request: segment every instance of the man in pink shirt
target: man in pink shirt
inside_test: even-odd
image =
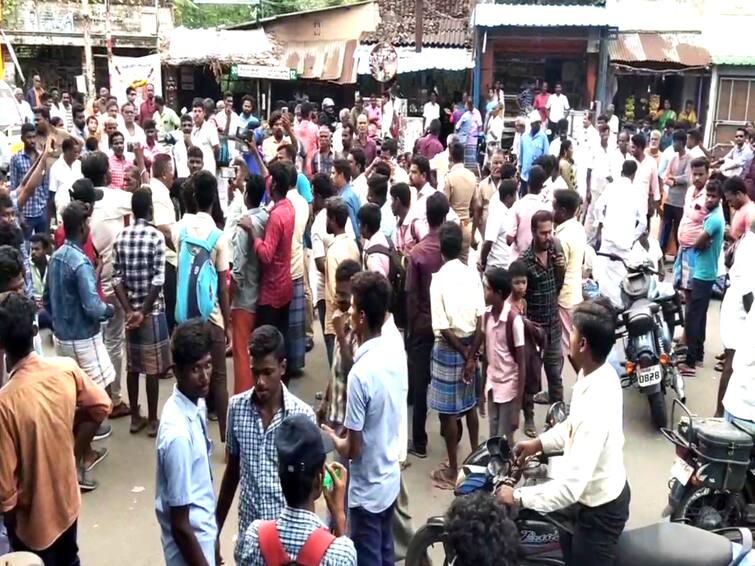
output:
[[[741,177],[735,176],[727,179],[724,183],[723,187],[726,200],[735,211],[731,221],[731,225],[726,234],[726,239],[730,241],[737,241],[749,230],[752,219],[755,219],[755,204],[748,195],[746,185],[744,181]]]
[[[544,80],[541,84],[540,93],[535,97],[533,106],[539,113],[541,117],[541,123],[548,125],[548,116],[547,103],[550,96],[548,89],[548,83]]]
[[[634,178],[633,185],[637,190],[638,196],[640,200],[640,210],[647,218],[647,228],[649,231],[651,219],[657,209],[660,202],[660,188],[657,163],[655,159],[645,154],[646,140],[642,134],[636,134],[631,137],[630,152],[638,164],[637,171]]]
[[[674,265],[674,281],[675,287],[688,293],[691,288],[691,281],[695,263],[696,253],[694,246],[703,231],[703,222],[708,212],[705,205],[706,197],[705,187],[709,177],[709,163],[706,158],[697,158],[690,163],[691,177],[691,184],[686,194],[683,214],[678,231],[679,250]]]
[[[314,155],[319,149],[319,128],[313,120],[314,111],[314,107],[312,103],[306,102],[301,105],[301,121],[294,127],[294,131],[297,138],[302,145],[305,156],[304,161],[303,172],[309,179],[312,175],[312,163]]]
[[[532,217],[538,210],[552,210],[552,202],[543,202],[540,193],[547,177],[545,170],[538,165],[534,165],[529,172],[528,193],[514,203],[509,216],[509,224],[506,230],[507,244],[511,246],[512,260],[522,254],[531,244],[533,238],[531,224]]]

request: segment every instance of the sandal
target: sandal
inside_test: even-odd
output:
[[[530,421],[531,422],[525,422],[524,433],[527,437],[532,438],[536,438],[537,436],[537,431],[534,422]]]
[[[715,356],[716,360],[721,361],[722,361],[725,359],[726,355],[723,351],[721,354]]]
[[[115,419],[120,418],[131,415],[131,409],[127,403],[122,401],[118,404],[113,407],[109,416],[110,419]]]
[[[151,438],[156,438],[158,431],[160,422],[158,418],[156,420],[148,422],[147,429],[147,436]]]
[[[138,421],[132,421],[131,425],[129,430],[131,434],[137,434],[147,426],[148,420],[144,417],[140,416]]]
[[[724,366],[723,362],[718,362],[714,368],[715,371],[718,372],[723,372],[724,368]]]
[[[447,477],[443,469],[439,468],[432,472],[431,477],[434,486],[440,489],[445,490],[453,490],[455,487],[455,482],[451,478]]]

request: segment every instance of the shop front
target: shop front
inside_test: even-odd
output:
[[[700,127],[707,122],[708,100],[712,60],[709,52],[702,44],[702,36],[698,34],[676,33],[644,33],[622,33],[608,42],[609,66],[609,88],[610,98],[622,123],[640,125],[647,120],[656,128],[665,100],[670,101],[670,108],[677,116],[684,110],[687,102],[691,101]]]
[[[476,37],[476,61],[474,85],[474,98],[477,105],[483,106],[486,93],[495,83],[500,83],[508,98],[546,80],[551,87],[559,82],[573,109],[594,108],[604,97],[607,61],[603,42],[612,31],[610,14],[604,6],[565,5],[477,4],[473,15]]]

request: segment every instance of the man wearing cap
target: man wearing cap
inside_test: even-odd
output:
[[[320,430],[305,415],[297,415],[286,418],[277,431],[276,444],[278,459],[278,474],[286,505],[278,518],[267,521],[255,520],[242,535],[238,546],[237,563],[242,566],[263,566],[267,564],[287,563],[295,558],[298,563],[316,563],[325,566],[357,566],[357,554],[353,543],[346,535],[346,520],[344,501],[347,479],[347,470],[340,463],[325,464],[326,453],[333,449],[329,438],[323,438]],[[323,495],[335,526],[333,535],[327,531],[324,523],[315,513],[315,502]],[[281,545],[286,556],[273,553]]]
[[[211,466],[212,443],[207,432],[207,412],[204,398],[208,395],[212,365],[211,359],[212,337],[209,323],[196,319],[191,319],[175,329],[170,343],[176,381],[173,392],[163,407],[156,444],[157,452],[157,469],[155,510],[160,527],[165,563],[169,566],[216,565],[216,543],[218,531],[215,519],[216,503],[213,488]]]
[[[530,131],[521,135],[519,142],[518,157],[520,179],[520,196],[527,194],[528,190],[529,171],[536,159],[543,155],[547,155],[549,150],[549,144],[547,136],[541,130],[541,117],[539,111],[532,111],[529,116],[530,126]]]
[[[318,126],[326,126],[330,129],[331,133],[335,131],[336,120],[335,109],[335,104],[332,98],[325,98],[322,102],[322,111],[318,117]]]

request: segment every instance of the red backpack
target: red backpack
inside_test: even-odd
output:
[[[285,550],[279,536],[276,522],[272,520],[261,522],[259,529],[259,538],[260,550],[266,566],[319,566],[323,559],[328,549],[336,537],[324,528],[316,529],[310,534],[294,560],[291,559]]]

